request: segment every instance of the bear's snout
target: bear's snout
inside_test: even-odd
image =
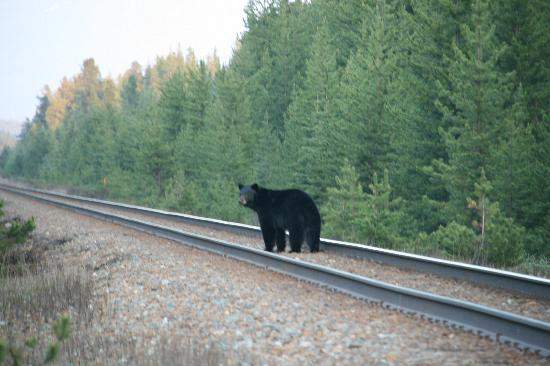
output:
[[[246,198],[244,196],[240,196],[239,201],[240,204],[242,205],[246,205],[247,201],[246,203]]]

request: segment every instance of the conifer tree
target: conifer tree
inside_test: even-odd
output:
[[[329,119],[334,118],[339,79],[335,58],[329,47],[327,28],[321,23],[316,34],[310,58],[307,63],[306,77],[303,88],[298,90],[289,109],[285,124],[286,128],[283,152],[284,160],[288,162],[288,169],[294,173],[291,180],[293,185],[306,189],[316,198],[320,197],[322,188],[331,185],[338,170],[330,169],[335,166],[328,161],[328,150],[336,148],[332,143],[326,147],[327,139],[321,135],[329,128]]]
[[[373,182],[369,185],[370,193],[365,193],[359,181],[359,176],[353,166],[346,160],[342,166],[341,172],[336,178],[336,186],[327,189],[327,201],[320,209],[325,221],[323,229],[327,236],[380,246],[395,248],[401,246],[403,242],[400,233],[403,229],[404,216],[401,207],[401,200],[392,198],[392,189],[389,182],[389,174],[385,169],[383,180],[379,181],[376,173],[373,177]]]
[[[207,107],[211,104],[213,94],[211,77],[204,61],[201,61],[185,73],[185,80],[186,98],[184,99],[184,103],[186,118],[186,124],[190,124],[193,129],[198,129],[204,127],[205,118]]]
[[[46,119],[51,129],[56,130],[61,124],[66,117],[67,113],[71,111],[75,106],[75,87],[74,82],[64,77],[61,82],[59,87],[49,99],[50,104],[46,112]]]
[[[335,1],[329,0],[321,0],[312,3],[312,6],[316,8],[315,10],[326,24],[328,36],[326,40],[328,43],[334,57],[335,57],[338,68],[342,68],[346,66],[350,56],[354,54],[357,49],[362,43],[361,39],[362,35],[360,31],[368,16],[368,8],[373,5],[369,2],[362,0]]]
[[[385,0],[313,1],[251,0],[246,8],[246,30],[240,35],[231,60],[222,68],[215,55],[201,62],[191,50],[171,52],[143,70],[136,62],[116,80],[102,78],[94,59],[85,60],[78,75],[64,78],[55,92],[45,89],[39,98],[37,112],[26,124],[16,146],[1,154],[2,173],[76,187],[120,199],[235,220],[252,221],[234,199],[236,183],[256,182],[274,188],[300,187],[312,195],[322,209],[325,232],[336,237],[483,263],[514,265],[527,255],[548,256],[550,235],[550,135],[547,58],[549,34],[546,24],[550,7],[544,0],[491,2],[484,0]]]
[[[504,70],[509,72],[514,71],[516,85],[522,84],[525,94],[527,111],[531,122],[542,123],[543,116],[550,112],[550,69],[546,62],[550,57],[550,49],[546,46],[550,41],[550,35],[548,31],[547,20],[550,16],[550,5],[547,1],[541,0],[524,1],[518,0],[510,0],[499,2],[491,2],[491,10],[495,16],[496,28],[496,36],[503,42],[509,45],[502,59],[501,64]]]
[[[446,160],[448,156],[444,141],[439,136],[438,129],[448,129],[448,121],[442,117],[442,111],[434,105],[444,98],[435,86],[439,84],[444,88],[450,88],[447,72],[448,60],[454,59],[453,44],[462,45],[461,25],[467,21],[471,8],[471,1],[428,0],[428,1],[411,1],[409,11],[403,13],[404,29],[402,33],[405,40],[403,47],[406,51],[406,62],[400,62],[406,71],[407,87],[408,92],[404,93],[410,106],[416,106],[412,114],[407,115],[405,128],[400,131],[407,137],[401,141],[399,148],[399,158],[409,160],[409,170],[403,172],[406,162],[402,162],[396,174],[398,173],[396,190],[405,198],[414,201],[414,211],[424,213],[417,216],[433,216],[433,200],[439,201],[448,200],[448,193],[444,185],[433,177],[431,170],[432,161],[440,159]],[[418,223],[429,230],[434,229],[432,224],[421,219]]]
[[[346,159],[342,166],[339,174],[335,179],[336,185],[327,189],[327,199],[325,203],[321,208],[321,214],[324,220],[323,228],[323,236],[338,239],[343,239],[355,242],[359,242],[363,239],[361,231],[363,224],[363,219],[366,209],[366,196],[359,181],[359,177],[354,167]]]
[[[185,77],[182,71],[177,71],[173,76],[164,83],[161,92],[161,96],[159,102],[159,112],[165,127],[167,137],[171,140],[175,139],[180,132],[185,128],[188,122],[188,117],[186,107],[186,101],[187,97],[185,81]]]
[[[157,102],[160,95],[161,86],[160,85],[161,83],[158,71],[156,65],[154,66],[149,66],[145,69],[144,82],[144,94],[148,95],[149,99],[153,100]]]
[[[402,245],[402,239],[401,235],[406,229],[404,213],[402,209],[402,199],[392,197],[393,190],[390,184],[388,169],[384,169],[383,179],[379,182],[378,175],[374,173],[372,182],[369,186],[371,193],[367,194],[367,209],[363,232],[363,236],[368,240],[373,241],[375,245],[393,248],[397,248]]]
[[[521,262],[523,255],[523,245],[524,229],[514,223],[512,219],[506,217],[501,213],[498,202],[492,203],[489,198],[493,188],[486,176],[483,168],[480,177],[475,186],[473,198],[468,198],[468,208],[472,210],[471,215],[471,224],[477,233],[477,247],[473,262],[485,265],[489,263],[500,265],[513,265]]]
[[[487,2],[482,0],[475,0],[470,21],[462,27],[462,47],[453,42],[454,58],[447,58],[449,87],[438,82],[440,98],[436,105],[441,112],[448,128],[440,130],[448,156],[448,162],[441,159],[434,163],[449,194],[449,217],[461,216],[467,197],[473,192],[475,183],[482,168],[486,169],[490,163],[490,149],[500,131],[500,126],[504,123],[508,104],[511,99],[511,75],[500,72],[497,65],[505,47],[496,40]]]
[[[104,81],[104,103],[106,108],[115,109],[119,109],[121,103],[120,98],[120,94],[119,90],[114,81],[110,78],[106,78]]]
[[[122,98],[124,105],[125,109],[130,110],[136,108],[138,104],[139,93],[138,90],[137,77],[135,74],[131,74],[125,82],[122,87]]]
[[[384,168],[388,167],[393,158],[394,151],[393,144],[396,129],[401,128],[400,114],[406,113],[406,106],[402,105],[401,100],[404,91],[397,76],[398,70],[397,66],[401,42],[400,35],[397,31],[399,20],[396,10],[389,1],[376,1],[369,9],[370,15],[363,25],[361,44],[355,55],[351,57],[343,76],[340,101],[342,117],[334,127],[334,131],[342,131],[341,138],[335,133],[336,143],[349,147],[347,155],[354,163],[362,174],[361,178],[363,182],[370,182],[375,172],[382,173]]]
[[[103,89],[100,71],[93,58],[84,60],[81,72],[75,79],[75,103],[85,111],[87,111],[94,106],[99,106],[103,93]]]

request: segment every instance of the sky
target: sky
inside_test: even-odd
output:
[[[197,57],[203,58],[215,50],[223,64],[230,59],[237,35],[244,31],[244,10],[247,0],[38,0],[0,0],[0,120],[22,121],[33,116],[37,105],[37,97],[46,84],[54,90],[64,76],[72,77],[79,72],[84,59],[93,57],[100,69],[102,75],[115,78],[129,68],[133,61],[137,61],[143,66],[154,63],[156,57],[181,48],[184,52],[189,47],[193,48]]]

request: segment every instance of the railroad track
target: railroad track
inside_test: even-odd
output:
[[[397,267],[480,284],[543,299],[550,300],[550,280],[532,276],[501,270],[407,253],[359,244],[321,238],[321,249],[327,252],[362,259],[370,260]],[[184,214],[84,197],[51,192],[38,189],[16,187],[20,190],[44,195],[56,198],[91,204],[138,214],[201,226],[216,230],[223,230],[237,234],[261,238],[261,232],[259,227],[237,223]],[[6,185],[0,184],[0,187],[17,188]]]
[[[354,296],[368,301],[379,302],[384,307],[394,309],[446,324],[452,327],[459,327],[504,343],[539,353],[544,356],[550,357],[550,323],[524,317],[469,302],[393,285],[353,274],[240,245],[147,222],[84,207],[37,195],[37,193],[66,198],[70,197],[73,201],[101,203],[107,206],[116,205],[120,209],[120,204],[52,193],[38,190],[17,188],[0,184],[0,189],[90,216],[122,225],[184,244],[233,258],[288,275]],[[228,224],[220,221],[170,213],[127,205],[123,205],[129,210],[145,210],[151,214],[162,215],[167,214],[204,221],[208,225]],[[240,226],[251,232],[254,227],[231,223],[231,225]]]

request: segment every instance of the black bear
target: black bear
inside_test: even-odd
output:
[[[253,210],[257,213],[265,245],[265,250],[271,252],[276,242],[278,252],[284,251],[286,244],[285,230],[288,230],[291,252],[300,252],[304,239],[312,252],[319,252],[321,221],[319,210],[310,196],[306,193],[298,189],[278,190],[272,190],[260,187],[255,183],[249,186],[238,185],[240,190],[240,204]]]

